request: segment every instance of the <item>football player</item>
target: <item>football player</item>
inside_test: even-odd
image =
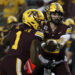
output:
[[[7,19],[7,25],[8,23],[7,28],[10,29],[14,26],[15,23],[16,25],[18,23],[18,19],[14,16],[9,16]]]
[[[10,49],[8,53],[8,54],[0,64],[0,70],[4,71],[7,75],[24,75],[25,74],[23,70],[23,66],[28,58],[30,57],[30,47],[31,43],[34,38],[34,34],[37,29],[39,29],[39,24],[40,24],[43,19],[44,21],[44,17],[43,13],[36,9],[30,9],[28,10],[23,13],[23,17],[22,18],[23,24],[17,24],[17,26],[14,26],[11,30],[10,34],[8,35],[9,37],[10,43],[9,41],[10,45]]]
[[[4,28],[2,34],[3,39],[4,39],[6,35],[10,32],[11,28],[15,26],[18,22],[18,19],[14,16],[9,16],[7,19],[7,24]]]
[[[12,26],[12,23],[17,23],[18,21],[16,17],[15,16],[11,16],[9,17],[8,17],[7,21],[7,25],[3,27],[3,30],[1,32],[1,36],[0,36],[2,40],[1,39],[1,43],[0,48],[2,48],[1,52],[2,50],[1,54],[2,53],[1,57],[2,56],[1,60],[2,59],[4,55],[8,52],[8,49],[6,49],[6,44],[3,44],[3,40],[10,30]],[[5,38],[5,40],[6,40],[6,39]]]
[[[35,37],[36,35],[37,39],[33,40],[31,47],[31,59],[32,63],[36,65],[36,68],[33,70],[32,75],[43,75],[44,71],[44,68],[49,69],[50,69],[51,63],[45,62],[45,60],[43,61],[38,58],[38,56],[39,52],[42,56],[42,58],[43,58],[51,62],[51,61],[55,60],[53,61],[59,61],[63,60],[63,62],[55,66],[52,70],[53,73],[54,71],[55,75],[61,75],[59,74],[64,75],[71,75],[69,68],[66,62],[65,60],[64,62],[65,52],[65,46],[66,42],[70,39],[70,35],[69,33],[71,32],[69,32],[71,29],[69,26],[62,24],[63,13],[64,13],[62,6],[58,3],[51,3],[47,9],[46,10],[46,15],[48,20],[48,24],[46,26],[45,24],[43,30],[45,31],[38,31],[35,33]],[[41,47],[41,42],[45,41],[43,42],[45,42],[49,39],[53,39],[56,40],[58,45],[56,49],[53,45],[53,47],[48,47],[50,48],[54,48],[52,49],[47,50],[49,49],[47,48],[41,49],[42,45]],[[43,44],[44,45],[45,43],[43,43]],[[40,41],[39,39],[40,37]]]
[[[72,36],[71,38],[66,44],[66,54],[67,62],[69,65],[71,71],[72,73],[72,58],[71,60],[72,52],[70,51],[70,47],[72,43]],[[70,25],[71,29],[72,27],[71,34],[72,35],[74,28],[75,24],[73,19],[71,18],[67,18],[64,23],[67,25]]]
[[[72,18],[68,18],[62,23],[66,24],[66,25],[71,27],[71,35],[74,28],[75,24],[73,19]],[[67,49],[66,47],[67,51],[68,51],[72,42],[72,39],[71,39],[67,42],[66,46],[67,44]],[[70,56],[68,55],[67,55],[68,57]]]
[[[2,50],[1,48],[2,52],[2,55],[1,53],[2,57],[0,58],[1,60],[1,62],[7,53],[8,53],[9,47],[10,44],[6,43],[8,39],[9,42],[9,38],[6,38],[6,37],[10,31],[13,26],[18,22],[17,18],[14,16],[9,16],[7,19],[7,24],[4,28],[3,26],[3,31],[1,33],[2,41],[1,39],[2,45],[1,44]],[[1,73],[4,75],[4,72]],[[3,40],[5,41],[3,44]],[[5,39],[6,40],[4,40],[4,39]]]

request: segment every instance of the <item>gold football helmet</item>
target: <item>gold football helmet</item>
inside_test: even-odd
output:
[[[51,18],[50,20],[50,14],[53,13],[57,12],[58,13],[63,14],[64,12],[62,6],[58,3],[54,2],[50,4],[49,7],[46,8],[46,12],[47,18],[50,22]]]
[[[18,22],[17,18],[14,16],[9,16],[7,20],[7,24],[11,24],[13,22]]]
[[[30,9],[26,11],[23,13],[23,15],[22,19],[23,23],[27,24],[29,27],[32,27],[37,30],[39,26],[39,24],[43,19],[44,21],[44,16],[42,12],[36,9]]]

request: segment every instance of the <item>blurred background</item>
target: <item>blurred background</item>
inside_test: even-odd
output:
[[[7,22],[6,21],[9,16],[13,16],[13,15],[17,17],[19,20],[20,22],[21,20],[21,16],[24,11],[31,8],[35,8],[41,10],[42,11],[44,7],[45,6],[46,6],[52,2],[56,2],[60,3],[63,7],[65,12],[65,16],[67,17],[71,17],[74,18],[75,14],[74,15],[75,11],[74,8],[75,10],[75,0],[0,0],[0,26],[3,26],[7,24]]]
[[[24,11],[30,8],[38,8],[42,6],[43,4],[43,0],[0,0],[0,26],[3,26],[7,24],[7,22],[6,21],[9,16],[13,16],[13,15],[17,17],[19,20],[19,18],[23,11]]]

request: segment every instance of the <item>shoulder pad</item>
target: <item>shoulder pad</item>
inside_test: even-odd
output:
[[[66,33],[71,33],[72,32],[72,28],[67,28]]]
[[[62,24],[66,26],[70,26],[70,24],[68,24],[63,21]]]
[[[43,39],[44,39],[44,33],[40,31],[37,31],[35,34],[35,36],[40,38]]]

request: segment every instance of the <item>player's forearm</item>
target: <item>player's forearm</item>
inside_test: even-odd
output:
[[[70,58],[71,60],[72,52],[71,51],[67,51],[66,54],[67,59],[67,63],[69,63]]]
[[[10,37],[10,34],[6,35],[3,39],[3,41],[2,41],[4,45],[9,45],[10,43],[10,39],[9,41]]]
[[[35,45],[36,41],[34,40],[31,45],[30,56],[32,63],[36,65],[37,66],[41,67],[42,65],[42,64],[38,57],[38,49],[40,48],[36,48],[36,43]],[[37,46],[38,46],[38,45],[37,44]],[[36,51],[36,49],[37,49],[37,50]]]

